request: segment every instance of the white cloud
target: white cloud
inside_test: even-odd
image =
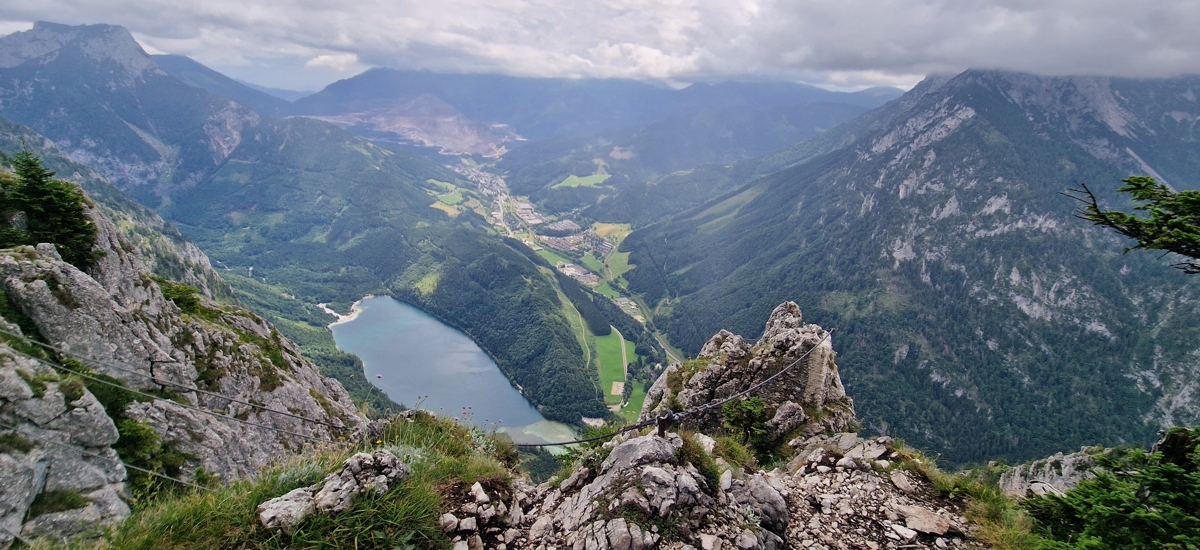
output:
[[[345,72],[355,70],[360,71],[367,67],[360,63],[356,54],[350,53],[343,53],[341,54],[331,54],[319,55],[308,60],[305,64],[305,68],[327,68],[341,72]]]
[[[19,32],[29,30],[33,27],[33,23],[25,21],[0,21],[0,35],[6,35],[15,32]]]
[[[1120,0],[444,0],[213,0],[183,3],[173,0],[44,0],[0,7],[0,20],[19,22],[43,19],[73,24],[105,22],[127,26],[145,46],[190,56],[239,77],[266,84],[313,88],[370,65],[450,71],[487,71],[519,75],[660,78],[680,82],[729,78],[784,78],[843,88],[877,85],[909,85],[926,73],[958,71],[969,67],[1006,69],[1049,74],[1106,74],[1132,76],[1163,76],[1200,71],[1200,3]]]

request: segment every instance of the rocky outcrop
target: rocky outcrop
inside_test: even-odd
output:
[[[51,369],[17,353],[7,345],[0,344],[0,499],[0,548],[7,548],[16,537],[68,537],[123,520],[131,511],[122,498],[126,469],[111,446],[118,438],[117,428],[94,396],[76,380],[64,379]],[[0,323],[5,331],[19,333],[19,327],[6,323]]]
[[[624,436],[606,445],[599,454],[608,453],[597,466],[580,465],[557,485],[548,482],[533,488],[519,479],[511,490],[499,489],[485,495],[479,486],[468,495],[449,497],[456,505],[440,519],[443,528],[453,539],[457,550],[498,549],[642,550],[647,549],[713,550],[877,548],[942,548],[979,546],[964,516],[964,502],[943,498],[918,470],[910,470],[914,460],[887,438],[863,439],[848,433],[814,437],[796,444],[797,455],[785,468],[768,471],[743,470],[717,460],[718,472],[704,473],[681,452],[685,444],[680,434],[670,433],[664,438],[651,434]],[[695,444],[703,446],[704,436],[693,434]]]
[[[358,495],[365,492],[383,494],[388,491],[390,485],[407,479],[411,474],[409,468],[388,450],[378,450],[373,453],[357,453],[346,460],[338,472],[326,476],[322,482],[311,486],[296,489],[284,495],[264,502],[257,507],[260,521],[267,529],[279,529],[290,534],[293,529],[314,512],[337,514],[349,509]]]
[[[801,363],[759,390],[752,397],[762,397],[769,419],[766,427],[776,440],[792,434],[811,435],[844,431],[854,419],[853,401],[846,395],[839,376],[831,340],[820,326],[803,323],[799,307],[793,302],[786,302],[776,307],[768,320],[762,337],[753,347],[740,336],[722,330],[707,342],[696,360],[670,365],[649,389],[640,419],[649,420],[668,410],[679,411],[716,402],[743,391],[781,371],[808,353]],[[689,416],[683,420],[683,427],[700,431],[712,431],[722,428],[720,408]]]
[[[661,438],[656,428],[621,434],[600,447],[583,453],[565,479],[532,487],[520,479],[511,487],[494,487],[485,495],[480,486],[448,495],[453,508],[440,519],[443,530],[453,539],[455,550],[569,549],[576,550],[731,550],[937,548],[978,546],[964,517],[964,502],[943,497],[921,472],[921,463],[888,438],[864,439],[840,429],[853,419],[852,405],[842,389],[827,334],[815,325],[803,325],[797,305],[787,302],[774,311],[761,340],[754,347],[726,331],[711,339],[697,362],[673,366],[653,387],[641,418],[652,418],[667,405],[677,409],[697,406],[735,394],[776,373],[812,349],[808,359],[759,392],[771,413],[768,429],[780,437],[793,436],[784,447],[795,454],[786,466],[768,471],[711,457],[720,449],[714,436],[723,435],[717,418],[710,416],[682,420],[683,426],[697,432],[666,433]]]
[[[123,240],[115,227],[93,209],[90,214],[99,231],[95,249],[102,255],[88,274],[61,260],[53,245],[0,250],[0,287],[9,312],[38,333],[30,335],[65,351],[68,358],[127,387],[163,397],[154,399],[139,397],[120,412],[126,419],[151,427],[163,443],[186,458],[180,475],[189,479],[198,468],[225,480],[248,476],[281,458],[296,455],[320,442],[354,440],[366,424],[340,383],[321,376],[314,365],[302,358],[298,348],[262,319],[250,312],[195,296],[186,314],[145,270],[136,249]],[[106,483],[122,483],[126,474],[107,445],[116,440],[113,424],[101,407],[74,400],[67,409],[48,382],[46,394],[61,410],[45,417],[61,423],[65,432],[93,430],[90,426],[105,424],[93,416],[102,415],[113,437],[84,441],[85,450],[108,462],[101,468]],[[114,517],[123,505],[117,500],[86,496],[109,507],[76,520],[90,527]],[[45,460],[21,453],[21,458],[5,449],[0,459],[19,469],[44,469]],[[48,514],[36,529],[56,536],[75,532]],[[55,490],[52,484],[34,485],[32,495]],[[62,453],[38,447],[42,457]],[[8,400],[2,406],[11,408],[16,401]]]
[[[313,365],[301,357],[298,348],[262,319],[244,310],[203,300],[194,314],[184,314],[174,302],[165,298],[160,287],[143,268],[134,249],[126,245],[113,225],[92,211],[98,229],[97,248],[103,255],[88,275],[61,260],[50,245],[12,250],[0,255],[0,286],[10,302],[34,323],[45,341],[87,360],[88,366],[135,389],[172,391],[174,398],[132,403],[126,412],[131,419],[149,423],[164,439],[175,443],[177,449],[194,457],[186,471],[200,467],[226,480],[248,475],[277,458],[295,453],[314,440],[342,439],[365,423],[338,382],[321,376]],[[271,413],[263,408],[289,413],[312,421]],[[191,392],[191,388],[218,393],[220,397]],[[215,412],[226,417],[200,412],[189,407]]]
[[[1095,458],[1105,450],[1098,447],[1084,447],[1079,452],[1067,454],[1059,453],[1047,458],[1016,466],[1001,475],[999,486],[1009,497],[1021,499],[1030,496],[1040,496],[1048,494],[1062,494],[1083,480],[1095,477],[1093,470],[1097,466]]]

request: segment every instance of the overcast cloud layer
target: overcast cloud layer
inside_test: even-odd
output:
[[[1109,0],[943,0],[374,0],[41,0],[0,6],[0,34],[25,29],[36,19],[70,24],[107,23],[126,26],[149,51],[184,54],[232,76],[264,85],[297,89],[315,89],[373,66],[555,77],[621,77],[689,82],[698,80],[762,78],[798,80],[842,89],[888,84],[908,88],[926,74],[974,68],[999,68],[1047,74],[1100,74],[1130,76],[1167,76],[1200,71],[1200,2]]]

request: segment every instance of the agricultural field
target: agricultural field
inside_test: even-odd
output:
[[[580,261],[580,263],[585,267],[602,278],[606,276],[606,270],[604,265],[590,252],[586,253]]]
[[[594,290],[598,293],[602,295],[611,299],[617,298],[621,296],[617,291],[612,288],[608,282],[604,282],[596,287]]]
[[[553,265],[557,265],[558,262],[569,263],[574,263],[571,260],[559,255],[548,249],[544,248],[535,253],[537,254],[545,259]]]
[[[635,360],[636,356],[633,351],[635,343],[623,339],[617,330],[606,336],[594,336],[600,372],[601,387],[605,395],[605,402],[610,405],[620,404],[622,399],[620,391],[613,395],[614,386],[625,383],[625,362]],[[621,345],[625,346],[624,351]]]
[[[456,191],[454,192],[438,195],[438,200],[448,205],[456,205],[460,204],[465,200],[461,192]]]
[[[633,389],[628,403],[619,413],[622,417],[631,422],[635,422],[637,419],[643,406],[646,396],[644,382],[638,381],[632,381]]]
[[[631,231],[631,224],[598,223],[593,224],[593,232],[600,237],[605,238],[615,236],[618,243],[622,241]]]
[[[607,264],[610,271],[611,278],[614,280],[623,280],[622,276],[634,267],[629,262],[630,253],[614,251],[606,258]]]
[[[581,177],[574,175],[570,175],[562,181],[552,186],[553,188],[593,187],[601,184],[609,178],[610,174],[595,174],[588,176]]]
[[[456,217],[460,214],[460,210],[455,206],[450,205],[440,201],[430,204],[430,207],[439,210],[441,210],[447,214],[451,217]]]

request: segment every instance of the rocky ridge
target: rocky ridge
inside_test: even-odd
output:
[[[240,308],[218,304],[198,295],[187,313],[164,295],[160,282],[149,276],[138,253],[94,207],[88,212],[98,231],[95,249],[103,254],[87,274],[62,260],[51,244],[0,251],[0,288],[8,305],[4,330],[14,333],[18,325],[34,329],[23,334],[67,352],[58,362],[70,361],[159,398],[136,397],[122,412],[127,420],[151,428],[161,441],[185,457],[179,474],[188,479],[200,470],[226,481],[247,476],[281,458],[302,452],[320,442],[354,439],[366,424],[340,383],[324,377],[270,323]],[[8,531],[62,535],[78,532],[47,520],[20,523],[37,494],[59,488],[105,504],[94,514],[90,503],[73,524],[75,529],[92,527],[127,515],[120,502],[91,497],[96,490],[119,494],[126,474],[109,446],[116,441],[114,423],[77,379],[34,364],[8,346],[0,347],[0,373],[7,389],[0,396],[0,416],[7,437],[31,443],[0,448],[0,485],[26,487],[33,497],[3,498],[0,520]],[[62,484],[54,473],[97,471],[84,482]],[[85,454],[100,462],[89,470],[77,464]],[[47,439],[68,446],[58,450],[40,442]],[[57,386],[63,380],[73,380],[70,393]],[[11,541],[12,536],[0,531],[0,544]],[[10,345],[24,344],[19,339],[8,337]]]
[[[804,367],[764,388],[763,398],[775,412],[772,420],[780,433],[798,435],[785,444],[794,454],[786,465],[767,470],[707,457],[716,450],[716,440],[695,429],[718,435],[715,419],[684,420],[679,431],[660,436],[653,428],[620,435],[579,460],[571,473],[560,481],[533,486],[521,478],[510,486],[457,488],[448,499],[455,504],[441,518],[441,527],[453,540],[455,550],[569,549],[578,550],[639,550],[663,548],[685,550],[744,550],[878,548],[952,548],[981,546],[964,516],[964,502],[943,497],[923,474],[921,461],[887,437],[869,438],[830,428],[853,420],[852,404],[841,388],[827,335],[819,326],[802,324],[799,308],[788,302],[777,307],[760,342],[752,347],[727,331],[714,336],[682,385],[674,380],[689,369],[677,364],[663,374],[643,409],[643,418],[653,418],[663,402],[673,400],[691,406],[720,395],[730,395],[776,372],[817,345]],[[784,423],[779,412],[794,408],[819,407],[820,415],[784,414],[784,418],[801,417]]]
[[[802,434],[809,436],[819,433],[844,431],[855,418],[852,398],[848,397],[841,382],[829,333],[817,325],[804,324],[799,306],[791,301],[778,305],[771,314],[757,344],[751,345],[741,337],[723,329],[706,343],[696,360],[672,365],[657,379],[648,392],[640,420],[652,419],[669,410],[679,411],[712,403],[742,392],[776,374],[803,357],[803,362],[756,392],[755,396],[763,399],[766,413],[772,418],[766,423],[772,440]],[[690,430],[709,431],[721,428],[720,409],[715,409],[685,418],[682,425]]]
[[[679,433],[668,433],[666,439],[652,433],[612,442],[609,455],[596,471],[581,467],[556,486],[548,483],[533,487],[518,482],[511,494],[498,493],[470,499],[442,517],[442,527],[453,536],[458,550],[528,548],[532,549],[571,548],[575,550],[637,550],[653,548],[721,550],[804,548],[939,548],[980,546],[972,537],[962,503],[941,498],[922,474],[895,467],[909,458],[887,438],[862,439],[852,432],[810,439],[786,468],[750,471],[719,463],[720,473],[714,484],[690,462],[679,457],[685,441]],[[707,436],[691,434],[694,444],[703,444]],[[877,453],[876,461],[862,458]]]
[[[1093,470],[1097,467],[1096,456],[1106,451],[1099,447],[1084,447],[1079,452],[1066,454],[1058,453],[1049,457],[1013,467],[1002,474],[999,480],[999,487],[1010,497],[1020,499],[1030,496],[1040,496],[1048,494],[1061,495],[1081,481],[1095,477]]]

